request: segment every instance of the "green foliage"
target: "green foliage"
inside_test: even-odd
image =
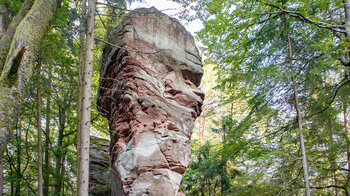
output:
[[[205,144],[200,146],[191,153],[193,153],[192,158],[193,160],[191,164],[184,175],[184,181],[182,186],[182,190],[186,193],[192,195],[198,195],[203,192],[211,192],[215,193],[220,189],[221,192],[224,192],[230,188],[230,180],[236,176],[240,175],[240,171],[236,170],[228,171],[227,166],[228,160],[222,157],[222,155],[217,149],[218,146],[213,146],[210,142],[206,142]],[[192,145],[198,145],[197,141],[193,141]]]
[[[0,3],[0,5],[2,5],[6,6],[8,13],[9,11],[8,16],[8,21],[12,21],[11,20],[16,14],[20,9],[22,4],[25,1],[23,0],[2,0]]]
[[[79,9],[80,4],[78,1],[64,0],[59,10],[55,21],[42,43],[40,51],[40,57],[42,64],[42,74],[40,84],[35,80],[36,76],[32,78],[28,88],[28,94],[21,108],[18,118],[18,122],[12,135],[4,158],[5,172],[5,195],[24,195],[37,194],[37,149],[36,88],[40,85],[42,92],[42,112],[43,135],[45,136],[48,124],[50,133],[47,147],[44,137],[43,144],[44,151],[47,152],[50,159],[48,167],[43,166],[44,177],[47,173],[49,184],[49,195],[76,195],[76,163],[77,159],[76,150],[76,135],[77,113],[76,109],[77,97],[78,53],[79,45],[78,35],[79,33],[79,20],[82,15]],[[124,1],[118,1],[118,3],[114,3],[114,8],[99,9],[102,15],[108,12],[111,15],[115,14],[113,18],[104,16],[99,17],[109,26],[104,26],[101,20],[97,22],[95,27],[96,35],[100,37],[104,37],[107,31],[112,29],[118,22],[125,12],[118,9],[118,6],[124,10],[125,6]],[[92,109],[92,134],[101,137],[108,137],[108,122],[99,115],[97,108],[93,104]],[[103,43],[97,42],[95,49],[95,58],[93,80],[94,95],[91,103],[96,104],[96,95],[99,82],[99,61],[102,51]],[[11,11],[10,16],[12,17],[20,8],[22,1],[6,1],[1,1],[0,5],[5,4]],[[47,113],[49,122],[46,122],[47,118]],[[50,107],[47,106],[50,101]]]
[[[204,28],[196,35],[203,44],[202,49],[207,63],[216,63],[217,84],[216,89],[220,91],[220,107],[226,107],[226,111],[230,111],[227,105],[241,102],[248,104],[247,113],[237,119],[234,114],[239,111],[224,112],[211,130],[217,135],[225,135],[221,141],[210,140],[214,143],[222,142],[214,147],[220,155],[232,163],[231,168],[244,168],[243,176],[230,182],[233,195],[275,195],[302,194],[302,175],[298,137],[300,130],[304,133],[310,173],[311,185],[320,188],[313,193],[329,193],[336,190],[321,187],[335,184],[341,187],[348,186],[350,179],[346,177],[348,172],[341,171],[340,167],[349,167],[343,165],[350,147],[348,142],[348,98],[342,98],[344,92],[349,90],[348,79],[348,69],[339,64],[338,59],[341,53],[347,53],[348,43],[336,37],[337,34],[327,29],[310,23],[271,5],[279,6],[315,21],[324,21],[334,24],[341,24],[344,16],[342,1],[236,1],[207,0],[185,5],[190,6],[197,12],[196,18],[203,20]],[[296,86],[304,122],[304,130],[297,129],[293,90],[292,77],[296,78]],[[292,41],[292,60],[289,53],[288,36]],[[191,165],[191,174],[200,169]],[[349,188],[337,188],[338,194]],[[247,189],[241,188],[251,179]],[[196,176],[192,174],[189,178],[193,182]],[[193,149],[202,149],[201,145]],[[239,188],[234,186],[240,184]]]

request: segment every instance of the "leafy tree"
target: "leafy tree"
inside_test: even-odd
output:
[[[342,8],[347,3],[318,1],[311,2],[291,1],[201,1],[192,7],[198,11],[197,17],[204,22],[204,29],[199,32],[198,36],[204,45],[203,49],[208,61],[217,63],[218,87],[222,93],[227,95],[227,100],[235,101],[248,99],[249,111],[245,118],[238,119],[237,124],[228,132],[223,150],[234,159],[250,160],[251,172],[255,168],[267,167],[280,172],[272,172],[270,177],[258,177],[255,182],[269,181],[280,186],[280,189],[273,188],[269,194],[292,193],[306,187],[301,184],[301,163],[299,162],[300,152],[297,143],[297,134],[305,135],[305,149],[312,152],[312,156],[308,158],[311,183],[315,192],[321,189],[339,188],[347,192],[345,187],[338,179],[342,174],[335,175],[339,184],[332,186],[332,181],[322,181],[327,186],[316,186],[322,180],[316,177],[318,173],[330,174],[323,168],[318,167],[313,163],[318,158],[314,156],[316,152],[323,151],[320,145],[325,143],[315,136],[313,123],[320,123],[316,127],[329,127],[322,129],[322,133],[328,133],[333,130],[331,138],[345,130],[333,128],[339,126],[342,120],[338,118],[340,112],[331,112],[328,118],[334,121],[319,121],[315,119],[338,108],[340,91],[348,89],[346,62],[338,60],[347,56],[343,36],[335,38],[344,32],[337,29],[346,27],[322,25],[322,20],[346,21],[343,17]],[[299,116],[295,114],[293,105],[299,105]],[[330,153],[331,160],[338,160],[346,158],[343,153],[342,158],[336,158]],[[303,119],[304,126],[298,128],[298,119]],[[333,161],[334,166],[341,163],[341,161]],[[339,150],[332,147],[333,154]],[[246,150],[241,152],[242,146],[246,146]],[[340,14],[334,20],[335,13]],[[299,104],[294,103],[297,97]]]

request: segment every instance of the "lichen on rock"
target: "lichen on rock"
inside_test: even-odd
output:
[[[182,180],[182,176],[190,161],[190,140],[195,119],[200,115],[204,95],[198,87],[203,73],[201,59],[192,36],[177,20],[170,17],[153,8],[140,8],[127,15],[108,40],[109,44],[104,50],[102,59],[100,85],[98,96],[98,104],[101,114],[108,119],[109,123],[111,139],[110,144],[110,152],[112,175],[112,195],[177,195]]]

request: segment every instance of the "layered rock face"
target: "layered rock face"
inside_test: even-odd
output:
[[[111,195],[111,172],[110,168],[109,147],[109,140],[92,136],[90,138],[90,147],[89,156],[90,160],[89,169],[89,194],[95,196],[102,196]]]
[[[154,196],[161,195],[177,195],[182,180],[182,176],[190,161],[190,139],[195,119],[200,115],[204,95],[198,87],[203,73],[201,60],[193,38],[178,21],[153,8],[148,9],[142,8],[134,11],[127,15],[109,39],[110,44],[105,48],[102,60],[100,85],[98,101],[99,110],[109,121],[111,142],[110,143],[110,150],[112,174],[112,195],[150,195]]]

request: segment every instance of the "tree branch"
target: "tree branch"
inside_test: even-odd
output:
[[[347,82],[341,83],[340,83],[335,91],[333,96],[331,100],[326,107],[321,110],[317,112],[312,114],[305,117],[303,118],[306,119],[307,119],[319,114],[323,113],[325,111],[329,108],[330,108],[330,107],[334,101],[337,95],[337,94],[341,88],[347,84],[349,84],[350,82],[350,80],[345,81]]]
[[[283,13],[287,14],[302,21],[304,21],[310,24],[316,25],[316,26],[321,28],[330,30],[341,33],[345,33],[345,27],[342,25],[336,25],[320,21],[313,20],[308,17],[305,16],[298,12],[284,9],[284,8],[262,0],[255,0],[262,3],[268,6],[275,8],[279,10]]]
[[[324,189],[333,188],[337,188],[345,190],[345,187],[336,185],[327,185],[329,186],[315,187],[311,187],[309,188],[318,189]]]

